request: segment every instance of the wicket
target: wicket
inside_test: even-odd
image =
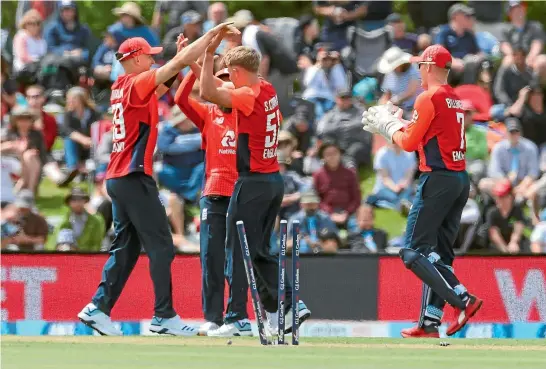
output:
[[[243,221],[236,221],[247,278],[250,288],[252,301],[256,318],[261,345],[272,345],[265,331],[265,313],[259,296],[251,257],[250,256],[249,246]],[[285,319],[286,291],[285,286],[287,241],[288,233],[286,220],[280,220],[280,241],[279,260],[278,283],[278,310],[277,345],[285,345]],[[300,260],[299,262],[300,246],[300,225],[299,221],[292,221],[292,228],[293,245],[292,250],[292,279],[293,289],[291,305],[292,313],[292,345],[299,345],[299,293],[300,287],[299,278]]]
[[[266,334],[264,325],[265,313],[258,292],[252,261],[250,255],[249,246],[243,221],[237,221],[236,223],[242,251],[243,259],[245,267],[248,283],[250,287],[252,300],[255,313],[260,341],[262,345],[267,345],[271,344]]]
[[[291,306],[292,312],[292,345],[299,345],[299,313],[298,309],[299,301],[299,291],[300,287],[299,280],[299,273],[300,265],[299,261],[300,245],[300,225],[299,221],[292,221],[292,228],[293,243],[292,250],[292,302]],[[280,238],[279,261],[279,278],[278,301],[278,338],[277,343],[282,346],[285,341],[284,337],[285,325],[285,315],[284,311],[285,305],[285,282],[284,280],[286,272],[286,254],[287,230],[287,220],[281,220],[280,225]]]

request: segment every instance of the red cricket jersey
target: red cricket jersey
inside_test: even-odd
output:
[[[205,151],[205,174],[206,180],[203,195],[231,196],[238,176],[236,165],[236,126],[233,114],[224,112],[216,105],[200,103],[189,96],[196,78],[193,72],[189,72],[182,82],[175,96],[175,101],[182,111],[199,129],[202,134],[202,147]]]
[[[279,166],[277,160],[278,135],[282,119],[278,103],[277,95],[273,86],[261,78],[259,83],[254,86],[238,88],[232,91],[232,105],[235,110],[237,125],[237,168],[239,173],[273,173],[279,171]]]
[[[143,172],[151,177],[153,170],[152,158],[156,146],[158,117],[158,99],[155,93],[156,88],[155,81],[155,69],[138,75],[132,74],[119,76],[112,86],[111,103],[113,114],[113,148],[107,170],[106,179],[121,177],[133,172]]]
[[[464,129],[464,122],[465,112],[462,108],[462,101],[450,85],[443,85],[423,92],[416,100],[413,115],[411,122],[405,129],[402,135],[398,135],[395,141],[400,147],[407,151],[418,151],[420,160],[419,171],[428,172],[436,170],[465,171],[466,167],[465,155],[466,151],[466,143]]]

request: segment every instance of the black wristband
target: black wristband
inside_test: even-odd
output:
[[[177,78],[178,76],[178,74],[174,76],[165,82],[163,83],[166,87],[170,88],[173,84]]]

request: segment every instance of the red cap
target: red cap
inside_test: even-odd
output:
[[[419,56],[415,56],[410,59],[411,63],[416,63],[433,64],[441,68],[449,68],[452,61],[452,57],[449,51],[440,45],[432,45],[427,47],[423,53]]]
[[[141,37],[134,37],[126,40],[121,44],[116,55],[116,59],[119,61],[123,61],[144,54],[151,55],[155,55],[161,53],[164,49],[161,47],[151,47],[145,39]]]
[[[493,194],[498,197],[502,197],[507,195],[511,193],[512,189],[512,186],[509,180],[503,180],[496,183],[493,188]]]

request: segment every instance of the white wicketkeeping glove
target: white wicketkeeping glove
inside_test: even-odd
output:
[[[375,106],[369,109],[363,115],[363,119],[364,129],[372,133],[379,133],[389,141],[392,142],[392,138],[395,133],[404,127],[404,126],[399,117],[392,114],[394,107],[391,103],[383,105]],[[399,115],[398,111],[395,112]]]

